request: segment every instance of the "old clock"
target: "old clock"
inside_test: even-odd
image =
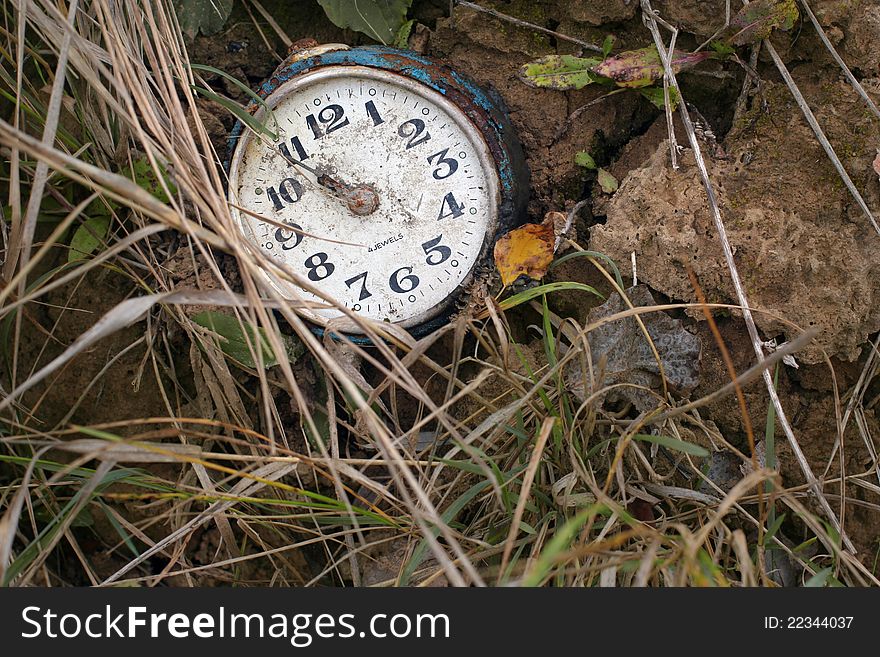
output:
[[[445,323],[476,276],[488,268],[496,238],[523,221],[528,175],[520,145],[499,98],[443,64],[418,54],[384,47],[351,47],[324,44],[294,52],[259,90],[264,102],[253,106],[255,119],[275,128],[271,139],[238,123],[231,134],[227,189],[232,214],[244,238],[352,313],[369,319],[396,323],[419,337]],[[316,326],[355,335],[364,331],[341,310],[266,268],[261,282],[288,297],[315,303],[302,313]]]

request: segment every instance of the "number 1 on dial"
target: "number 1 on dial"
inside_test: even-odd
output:
[[[372,120],[374,126],[377,126],[385,121],[380,115],[375,105],[374,101],[370,100],[365,103],[365,108],[368,115]]]
[[[298,159],[302,161],[310,158],[302,145],[298,136],[294,136],[290,140]],[[289,165],[293,167],[293,161],[297,160],[292,155],[286,143],[281,142],[278,147],[280,151]]]

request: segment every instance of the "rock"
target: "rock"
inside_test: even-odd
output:
[[[699,338],[683,328],[681,320],[674,319],[664,311],[642,313],[640,318],[656,350],[656,354],[645,337],[643,330],[634,317],[602,323],[587,334],[595,371],[603,373],[604,379],[596,384],[597,388],[618,384],[625,384],[607,394],[610,400],[628,399],[641,411],[647,411],[656,407],[662,398],[650,392],[660,393],[663,388],[657,354],[662,364],[664,378],[669,389],[684,394],[694,389],[699,381],[699,363],[702,346]],[[630,308],[615,291],[606,302],[590,311],[586,324],[596,323]],[[646,285],[638,285],[625,291],[633,307],[651,307],[657,305]],[[586,391],[581,368],[572,367],[569,374],[569,387],[581,400],[593,392]]]
[[[764,82],[764,95],[770,106],[765,113],[758,103],[736,124],[724,144],[728,156],[711,160],[708,145],[703,148],[740,275],[759,326],[768,337],[793,331],[782,319],[804,328],[815,326],[821,331],[816,341],[797,357],[800,362],[817,363],[823,359],[822,349],[847,361],[855,359],[868,335],[880,329],[880,238],[853,201],[784,85]],[[703,187],[690,150],[683,152],[679,172],[669,167],[668,148],[664,140],[642,166],[630,172],[606,207],[607,223],[591,229],[591,248],[605,253],[620,263],[627,263],[635,250],[640,279],[674,299],[696,301],[686,268],[692,267],[709,301],[735,303],[735,297]],[[863,190],[876,215],[880,212],[880,186],[870,164],[880,141],[880,130],[862,103],[843,82],[799,75],[796,69],[795,78],[857,186]]]

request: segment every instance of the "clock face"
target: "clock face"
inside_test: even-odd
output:
[[[368,318],[414,327],[442,313],[460,286],[467,283],[488,242],[494,237],[498,221],[499,185],[494,161],[481,136],[460,109],[436,91],[406,77],[364,66],[326,67],[287,81],[266,100],[273,112],[279,138],[276,142],[247,133],[241,137],[231,164],[229,194],[233,212],[245,236],[267,254],[352,311]],[[266,282],[290,299],[296,296],[317,306],[306,313],[321,325],[344,314],[318,297],[267,273]],[[360,332],[352,322],[342,319],[341,330]]]

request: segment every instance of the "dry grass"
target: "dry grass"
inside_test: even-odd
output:
[[[283,585],[515,584],[564,586],[773,585],[782,567],[803,581],[877,585],[835,528],[845,526],[846,483],[878,491],[874,469],[783,488],[777,473],[742,453],[700,415],[701,399],[682,409],[671,396],[658,396],[655,411],[638,414],[605,407],[601,373],[594,370],[586,335],[597,327],[554,316],[540,293],[497,302],[486,298],[445,329],[418,341],[388,325],[364,323],[375,349],[318,338],[295,312],[299,301],[261,296],[256,274],[262,265],[320,295],[319,291],[239,239],[225,199],[223,175],[197,106],[194,87],[206,85],[193,70],[167,2],[73,1],[67,15],[51,0],[4,3],[0,26],[4,115],[0,121],[5,199],[0,317],[4,346],[0,412],[0,579],[4,585],[196,585],[207,581]],[[144,333],[125,348],[144,355],[135,378],[143,388],[151,377],[165,408],[164,415],[74,426],[74,407],[52,427],[38,419],[41,400],[61,375],[113,335],[138,321]],[[57,345],[56,325],[41,325],[39,311],[52,294],[72,290],[59,316],[77,312],[77,290],[110,271],[125,294],[71,344]],[[192,306],[222,308],[265,336],[265,347],[247,330],[253,364],[231,365],[212,333],[193,320]],[[88,218],[96,202],[112,207],[110,227],[95,255],[67,263],[63,237]],[[725,492],[705,477],[702,460],[681,445],[725,446],[742,457],[745,476]],[[878,366],[876,346],[855,389],[837,400],[839,438],[853,421],[869,446],[862,397]],[[204,269],[217,288],[204,292],[180,286],[167,266],[173,255]],[[529,306],[541,339],[530,346],[516,342],[508,316]],[[148,161],[169,201],[131,179],[130,163]],[[750,377],[769,377],[784,353],[780,350],[718,393],[731,394]],[[803,534],[797,541],[783,536],[774,508],[796,520]],[[293,364],[283,354],[292,333],[307,353]],[[93,380],[82,382],[81,402],[121,354],[117,352]],[[573,369],[587,382],[583,400],[567,384]],[[635,308],[603,322],[675,308]],[[620,293],[620,285],[599,259],[586,256]],[[197,558],[195,539],[220,537]],[[228,261],[240,273],[241,285],[226,282]],[[34,345],[55,357],[34,358],[24,345]],[[41,216],[54,216],[51,231],[39,230]],[[665,446],[643,440],[645,434],[667,437]],[[658,516],[649,521],[640,510],[647,505]],[[101,520],[97,549],[90,531]],[[179,344],[193,345],[181,359]],[[262,366],[275,353],[278,365]],[[774,439],[772,420],[764,440]]]

